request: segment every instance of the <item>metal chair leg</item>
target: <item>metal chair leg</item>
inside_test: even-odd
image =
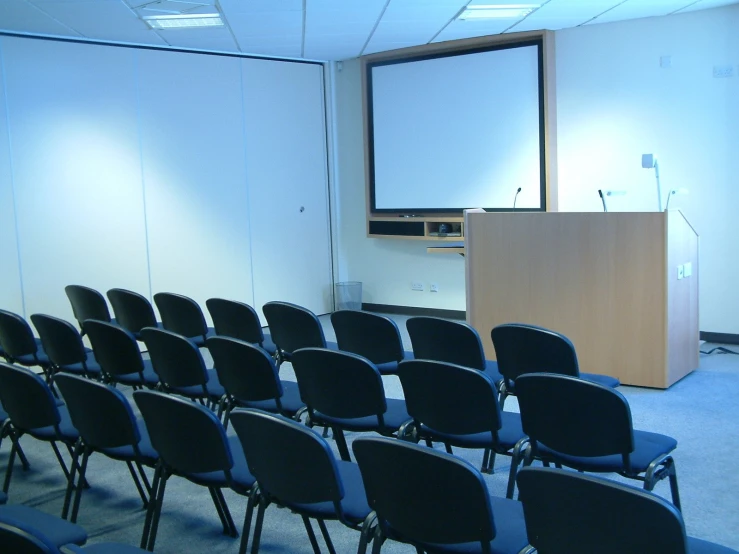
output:
[[[160,517],[163,504],[163,501],[167,480],[169,476],[167,470],[164,469],[161,476],[159,488],[152,519],[151,525],[151,529],[146,550],[153,551],[155,543],[158,527]]]
[[[332,428],[333,433],[340,455],[341,459],[344,461],[351,461],[351,459],[346,440],[342,430],[338,428]]]
[[[78,461],[82,448],[82,441],[80,437],[75,446],[70,475],[67,484],[61,517],[67,519],[71,502],[72,502],[73,490],[75,490],[75,479],[78,467]]]
[[[257,514],[257,518],[255,526],[254,536],[251,553],[254,554],[258,554],[261,538],[261,534],[264,516],[264,513],[266,509],[268,502],[266,498],[262,496],[260,496],[258,509]]]
[[[82,491],[84,487],[86,470],[88,461],[92,451],[88,448],[83,448],[82,455],[82,463],[79,471],[79,475],[77,482],[76,492],[70,520],[72,523],[76,523],[78,513],[81,499]]]
[[[317,519],[318,523],[325,542],[329,551],[329,554],[337,554],[333,544],[323,519]]]
[[[250,532],[254,506],[258,502],[259,496],[259,490],[258,485],[255,484],[252,489],[248,500],[242,532],[242,537],[240,543],[239,554],[246,554],[248,546],[248,541]]]
[[[142,500],[144,508],[148,507],[149,498],[148,497],[142,486],[133,464],[130,460],[127,460],[126,463],[132,478],[139,494]]]
[[[320,548],[317,542],[317,540],[309,519],[307,516],[303,515],[302,517],[304,525],[310,541],[314,554],[321,554]]]

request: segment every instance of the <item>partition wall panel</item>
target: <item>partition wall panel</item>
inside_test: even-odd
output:
[[[84,284],[103,291],[115,286],[146,292],[148,287],[144,217],[136,107],[135,51],[128,49],[62,42],[3,37],[1,41],[6,81],[8,125],[11,139],[13,176],[26,313],[46,312],[72,320],[72,312],[63,288],[70,283]]]
[[[242,59],[244,99],[244,118],[249,131],[246,138],[247,172],[250,200],[249,216],[251,223],[255,306],[260,308],[266,301],[283,300],[300,304],[319,314],[331,312],[331,254],[329,220],[326,139],[322,67],[316,64],[284,63],[266,60]]]
[[[2,43],[0,43],[0,308],[23,314],[23,306],[20,271],[18,256],[15,213],[14,204],[10,144],[7,123],[5,88],[3,73]]]
[[[205,300],[216,296],[253,303],[248,204],[240,64],[239,58],[161,51],[139,50],[139,68],[141,144],[152,292],[175,292],[192,297],[205,309]]]

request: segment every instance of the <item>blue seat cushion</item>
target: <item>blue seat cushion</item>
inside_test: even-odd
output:
[[[462,435],[439,432],[421,424],[421,436],[463,448],[477,449],[484,448],[492,448],[498,451],[507,451],[513,448],[518,441],[526,436],[522,429],[520,414],[511,412],[501,412],[502,425],[498,433],[498,439],[497,444],[493,439],[492,432],[484,432]]]
[[[249,491],[256,481],[255,477],[250,473],[240,441],[236,435],[229,435],[228,441],[233,461],[233,465],[230,471],[232,480],[228,480],[224,471],[216,471],[205,473],[189,474],[184,476],[189,480],[195,483],[207,486],[226,487],[230,487],[243,494]]]
[[[5,522],[30,532],[34,530],[40,531],[50,542],[58,547],[71,543],[80,545],[85,543],[87,539],[87,534],[83,528],[58,517],[27,506],[19,505],[5,505],[0,508],[0,521]]]
[[[376,431],[386,434],[391,434],[397,431],[401,425],[411,419],[406,408],[405,401],[400,399],[386,399],[387,410],[383,415],[384,423],[384,427],[378,428],[378,417],[374,415],[351,419],[330,417],[317,411],[314,412],[314,422],[320,425],[324,423],[331,425],[335,425],[340,428],[352,431]]]
[[[216,336],[215,328],[211,327],[207,327],[207,331],[205,336],[201,335],[194,336],[192,337],[188,337],[188,339],[200,348],[205,347],[205,341],[209,338]]]
[[[268,333],[263,333],[264,339],[261,345],[262,348],[267,351],[270,355],[274,355],[277,350],[276,344],[272,341],[271,335]]]
[[[115,381],[128,385],[139,385],[154,386],[159,383],[159,376],[154,370],[150,360],[143,360],[144,369],[141,374],[137,372],[133,373],[116,375],[112,376]]]
[[[117,543],[100,543],[84,547],[72,546],[65,547],[65,551],[69,553],[80,554],[146,554],[149,552],[133,546]]]
[[[58,434],[54,426],[49,426],[32,429],[23,429],[23,431],[40,440],[52,441],[53,440],[62,440],[71,444],[75,442],[79,437],[79,433],[73,425],[66,406],[62,405],[57,407],[60,416],[59,429]]]
[[[630,454],[631,472],[636,473],[645,472],[652,461],[673,451],[677,447],[677,442],[674,438],[664,435],[643,431],[634,430],[634,451]],[[622,454],[592,457],[570,456],[550,449],[539,442],[538,452],[543,458],[559,462],[563,465],[576,469],[593,472],[620,472],[625,471]]]
[[[497,361],[485,360],[485,368],[484,372],[490,377],[493,382],[497,387],[497,383],[503,380],[503,376],[499,373]]]
[[[137,419],[136,424],[139,432],[140,438],[138,445],[138,449],[141,456],[140,461],[147,465],[153,466],[156,462],[159,456],[157,452],[153,447],[146,427],[143,419]],[[110,448],[101,448],[100,452],[114,459],[121,460],[135,460],[136,456],[135,451],[133,446],[129,445],[125,446]]]
[[[217,373],[215,369],[208,369],[206,371],[208,379],[207,378],[206,387],[208,397],[212,399],[220,399],[225,393],[225,389],[220,383]],[[191,385],[193,386],[179,387],[172,387],[172,390],[176,393],[184,396],[198,398],[203,396],[203,385]]]
[[[88,351],[85,363],[80,362],[78,363],[65,365],[59,368],[62,371],[76,374],[87,375],[95,377],[101,376],[102,370],[93,353]]]
[[[293,381],[281,381],[283,391],[283,395],[280,400],[281,402],[283,415],[293,416],[302,408],[305,406],[300,397],[299,389],[297,383]],[[278,413],[277,406],[275,400],[266,400],[262,401],[248,401],[250,402],[239,401],[238,404],[241,407],[245,407],[258,409],[273,413]]]
[[[37,352],[33,354],[28,354],[14,357],[15,362],[21,365],[28,366],[33,366],[37,365],[44,366],[50,365],[51,363],[47,355],[39,345]]]
[[[372,510],[368,504],[360,471],[356,463],[337,460],[338,472],[344,488],[344,497],[340,503],[345,517],[356,524],[362,522]],[[310,517],[324,519],[336,519],[337,515],[333,502],[328,501],[309,504],[290,504],[288,507]]]
[[[397,374],[399,361],[391,361],[389,362],[375,364],[378,369],[382,375],[393,375]],[[404,351],[403,356],[404,354],[403,360],[413,360],[414,358],[413,352]]]
[[[616,378],[607,375],[584,373],[580,373],[580,378],[584,380],[603,385],[611,388],[615,388],[620,386],[620,381]]]
[[[736,550],[720,545],[699,539],[692,537],[687,537],[688,549],[689,554],[737,554]]]

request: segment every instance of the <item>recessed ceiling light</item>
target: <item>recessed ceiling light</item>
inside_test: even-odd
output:
[[[141,18],[153,29],[182,29],[202,27],[219,27],[225,25],[219,13],[213,13],[211,14],[189,14],[175,15],[147,16]]]
[[[535,10],[540,5],[528,4],[504,4],[486,5],[481,4],[479,5],[468,5],[459,15],[456,19],[465,20],[494,19],[512,19],[525,17]]]

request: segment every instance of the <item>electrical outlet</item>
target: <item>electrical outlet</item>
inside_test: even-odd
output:
[[[683,279],[684,275],[684,264],[683,266],[682,264],[677,266],[677,279],[679,280]]]
[[[691,277],[692,273],[692,264],[693,263],[689,262],[684,264],[684,269],[683,273],[685,278]]]
[[[732,65],[715,65],[713,68],[713,78],[728,78],[733,77],[734,69]]]
[[[434,283],[433,282],[430,286],[430,292],[434,293],[438,293],[439,292],[439,288],[438,284]]]
[[[424,285],[422,282],[414,281],[411,284],[411,290],[416,291],[423,291],[424,289]]]

